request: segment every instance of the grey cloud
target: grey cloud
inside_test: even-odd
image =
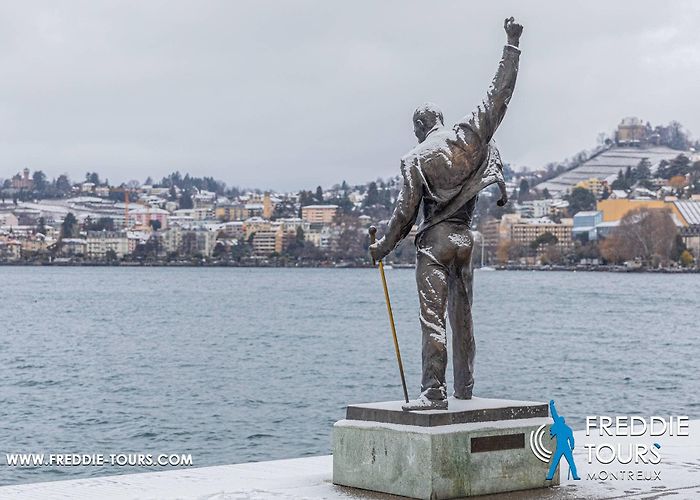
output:
[[[656,124],[676,119],[700,136],[700,118],[694,96],[700,74],[700,8],[693,2],[578,2],[333,2],[311,1],[3,2],[0,8],[0,177],[7,177],[25,166],[55,175],[66,172],[76,179],[93,169],[115,181],[161,176],[173,170],[217,177],[229,184],[291,190],[342,181],[358,182],[398,173],[398,158],[414,144],[410,119],[414,106],[428,100],[438,103],[452,122],[467,113],[481,100],[495,71],[503,41],[502,18],[514,14],[525,26],[520,78],[507,118],[496,136],[506,161],[536,168],[593,145],[599,131],[610,131],[623,116],[637,115]]]

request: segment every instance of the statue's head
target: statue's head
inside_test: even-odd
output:
[[[426,138],[429,132],[437,125],[443,126],[443,115],[441,110],[433,103],[425,103],[417,108],[414,112],[413,117],[414,132],[417,138],[419,143],[423,142]]]

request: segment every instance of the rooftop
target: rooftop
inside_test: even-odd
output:
[[[159,208],[151,207],[140,207],[129,211],[129,215],[138,214],[148,214],[152,215],[159,214],[166,215],[170,213],[165,210]]]
[[[691,201],[685,200],[687,201],[675,201],[674,203],[685,220],[688,225],[700,225],[700,202],[689,200]]]

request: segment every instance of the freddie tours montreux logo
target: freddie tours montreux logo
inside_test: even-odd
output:
[[[585,434],[587,441],[581,445],[587,463],[585,480],[633,480],[654,481],[661,480],[661,471],[657,467],[662,461],[660,436],[685,437],[689,435],[689,416],[650,417],[632,416],[587,416]],[[580,479],[573,455],[573,451],[576,445],[573,432],[563,417],[558,414],[553,399],[549,405],[553,422],[549,428],[549,439],[545,438],[547,424],[541,425],[537,430],[530,433],[529,442],[532,453],[541,461],[550,464],[546,479],[552,480],[557,467],[563,457],[569,466],[568,477],[576,480]],[[552,439],[556,443],[553,451],[551,444],[547,444]]]

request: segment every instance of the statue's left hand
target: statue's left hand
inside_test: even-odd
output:
[[[523,31],[523,26],[515,22],[514,16],[509,18],[505,19],[504,24],[504,30],[506,31],[509,45],[518,46],[520,37]]]
[[[381,260],[386,256],[381,254],[379,248],[379,244],[381,240],[379,240],[369,246],[369,252],[372,259],[376,262],[377,262]]]

